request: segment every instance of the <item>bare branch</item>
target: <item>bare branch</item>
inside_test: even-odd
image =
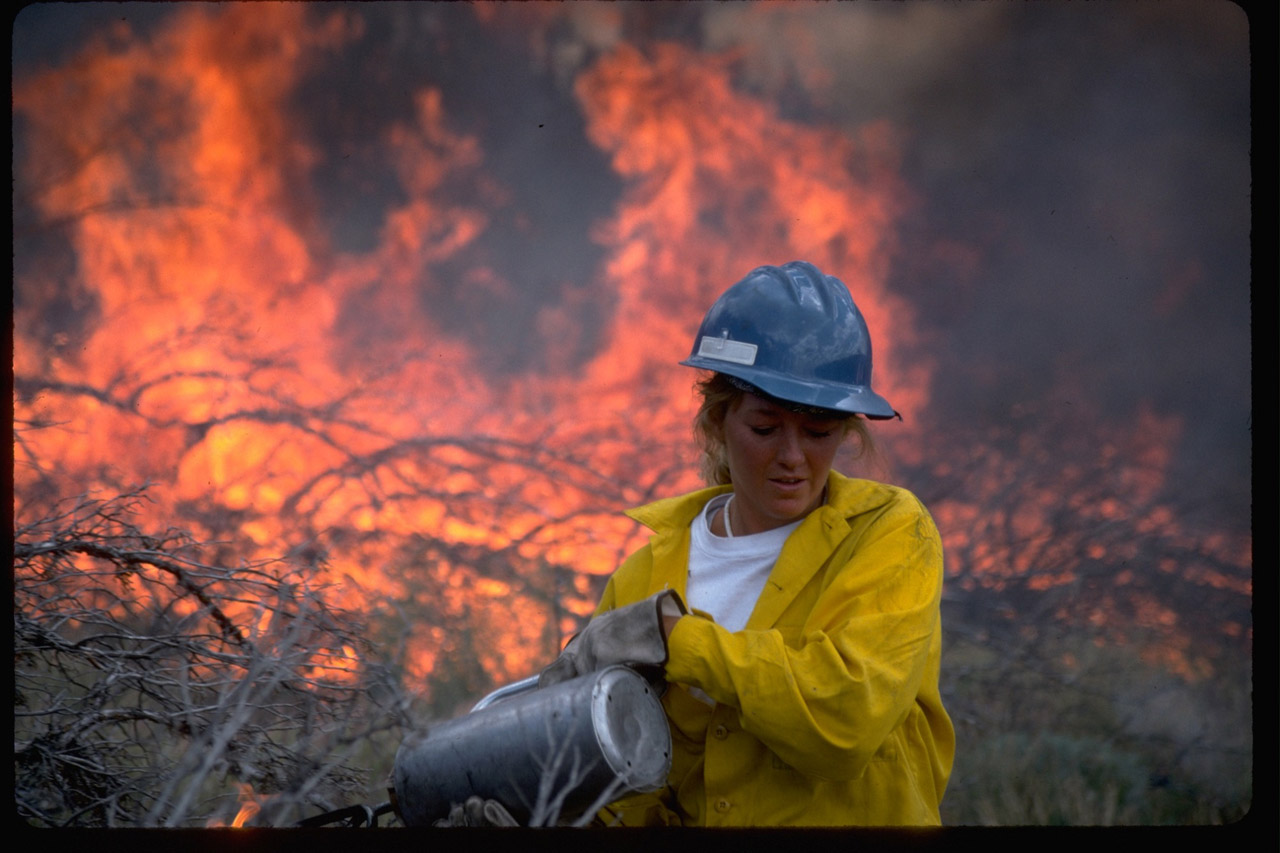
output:
[[[270,800],[272,817],[328,805],[336,799],[364,797],[365,771],[346,763],[373,738],[394,736],[407,708],[393,680],[375,662],[361,620],[330,602],[300,568],[271,562],[231,568],[200,560],[201,545],[172,530],[160,536],[146,535],[131,525],[131,510],[142,497],[141,491],[110,502],[82,496],[40,521],[22,525],[15,542],[15,803],[28,819],[48,826],[203,826],[211,820],[228,821],[243,799],[235,780]]]

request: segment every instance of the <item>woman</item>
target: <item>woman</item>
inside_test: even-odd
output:
[[[629,515],[654,530],[648,545],[631,556],[609,580],[595,617],[541,676],[543,686],[620,662],[668,682],[663,699],[673,738],[673,766],[664,790],[623,800],[606,810],[606,821],[631,825],[936,825],[954,754],[954,732],[939,696],[941,551],[937,529],[919,500],[902,488],[843,476],[830,469],[838,448],[850,434],[865,448],[869,440],[864,419],[890,419],[898,413],[871,388],[871,348],[866,324],[844,285],[806,262],[758,268],[723,294],[707,314],[686,365],[714,372],[700,383],[703,402],[696,422],[710,488],[635,509]]]

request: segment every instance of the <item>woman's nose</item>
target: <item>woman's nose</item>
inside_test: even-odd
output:
[[[781,431],[781,441],[778,451],[778,460],[792,467],[798,465],[803,459],[803,454],[800,437],[798,430],[787,428]]]

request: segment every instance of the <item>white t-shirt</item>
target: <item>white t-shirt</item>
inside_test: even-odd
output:
[[[710,529],[710,519],[727,504],[730,495],[722,495],[712,499],[692,523],[686,594],[686,605],[711,615],[717,623],[731,632],[743,629],[787,538],[801,523],[803,519],[782,527],[755,534],[730,537],[716,536]]]

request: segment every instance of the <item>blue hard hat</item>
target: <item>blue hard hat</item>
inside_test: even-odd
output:
[[[844,283],[804,261],[795,261],[781,266],[759,266],[723,293],[706,314],[685,365],[719,372],[747,383],[780,400],[804,406],[860,414],[872,419],[887,419],[898,415],[891,405],[871,388],[872,350],[868,327]]]

